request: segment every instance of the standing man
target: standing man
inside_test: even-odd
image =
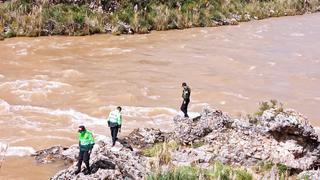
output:
[[[109,113],[108,121],[108,125],[110,128],[112,139],[113,147],[115,144],[117,139],[118,131],[120,134],[121,130],[122,118],[121,111],[122,109],[119,105],[117,108]]]
[[[75,175],[76,174],[80,173],[81,169],[82,162],[83,160],[87,168],[84,174],[87,175],[87,174],[91,174],[91,169],[89,165],[90,156],[92,149],[94,145],[94,139],[92,134],[90,131],[86,130],[85,126],[81,125],[78,130],[79,134],[79,149],[80,149],[79,153],[79,157],[77,167],[79,168],[75,171]]]
[[[191,90],[184,81],[182,84],[183,90],[182,94],[183,102],[180,109],[182,109],[180,110],[184,113],[184,117],[188,118],[189,117],[187,113],[188,105],[190,101]]]

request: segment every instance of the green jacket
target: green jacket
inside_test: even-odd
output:
[[[122,124],[122,118],[121,114],[118,110],[114,110],[110,112],[109,115],[108,120],[109,122],[117,124],[120,128]]]
[[[81,133],[79,133],[79,145],[80,151],[88,151],[92,149],[94,145],[94,139],[92,133],[89,131],[85,130],[85,132]]]

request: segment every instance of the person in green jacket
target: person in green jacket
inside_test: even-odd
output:
[[[119,133],[121,132],[122,118],[121,111],[122,109],[119,105],[117,108],[109,113],[108,120],[108,125],[110,128],[112,139],[113,147],[115,144],[117,139],[118,131]]]
[[[76,174],[80,173],[81,169],[82,162],[83,160],[87,168],[84,174],[91,174],[91,169],[89,165],[90,155],[93,147],[95,143],[94,140],[92,133],[85,128],[86,127],[81,125],[78,130],[79,136],[79,149],[80,149],[79,153],[79,157],[77,166],[77,170],[75,171],[75,175]]]

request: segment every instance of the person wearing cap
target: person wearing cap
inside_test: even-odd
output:
[[[89,165],[90,155],[93,147],[95,143],[94,140],[92,133],[85,128],[85,126],[81,125],[78,130],[79,140],[79,147],[80,151],[79,152],[79,156],[77,166],[77,170],[75,171],[75,175],[76,174],[80,173],[81,169],[82,162],[83,160],[87,168],[84,174],[91,174],[91,169]]]
[[[184,113],[184,117],[187,118],[189,117],[187,113],[188,106],[190,101],[191,90],[184,81],[182,84],[183,91],[182,94],[183,101],[180,109],[182,109],[180,110]]]
[[[112,146],[114,146],[116,142],[117,138],[118,132],[120,133],[121,132],[122,118],[121,111],[122,109],[119,105],[117,108],[109,113],[108,120],[108,125],[110,128],[112,139]]]

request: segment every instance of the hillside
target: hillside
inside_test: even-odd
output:
[[[272,17],[303,14],[309,12],[314,12],[319,11],[320,4],[319,0],[189,0],[185,1],[177,0],[162,0],[160,1],[152,0],[64,0],[2,0],[0,3],[0,39],[19,36],[28,36],[33,37],[37,36],[58,35],[86,35],[98,33],[128,34],[137,33],[147,33],[153,30],[158,30],[181,29],[195,27],[210,27],[224,25],[235,25],[239,22]]]

